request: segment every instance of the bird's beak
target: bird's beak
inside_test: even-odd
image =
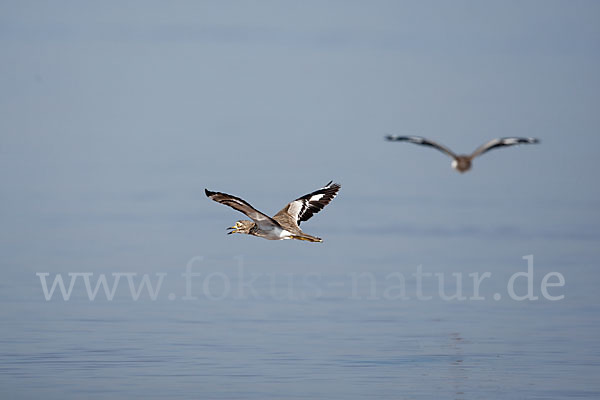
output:
[[[229,230],[232,230],[226,233],[229,234],[236,233],[237,231],[237,227],[235,226],[233,226],[231,227],[226,228]]]

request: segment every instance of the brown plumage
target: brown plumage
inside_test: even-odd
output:
[[[300,223],[309,219],[324,208],[337,194],[342,185],[330,182],[322,188],[303,196],[289,203],[275,215],[271,217],[257,210],[244,200],[234,196],[219,192],[213,192],[205,189],[206,195],[212,200],[229,206],[247,215],[252,220],[238,220],[228,234],[235,233],[248,234],[271,240],[295,239],[321,243],[323,239],[304,233],[299,227]]]
[[[452,163],[452,167],[461,173],[463,173],[471,169],[472,161],[475,157],[479,156],[492,149],[520,144],[533,144],[541,142],[535,138],[506,137],[494,139],[482,145],[469,155],[457,155],[449,149],[447,147],[425,138],[416,136],[397,136],[389,135],[385,137],[389,141],[404,141],[416,144],[432,147],[440,151],[449,156],[453,159]]]

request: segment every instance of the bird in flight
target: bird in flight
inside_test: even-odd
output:
[[[471,169],[472,161],[475,157],[479,156],[490,150],[502,147],[511,146],[521,144],[535,144],[541,142],[535,138],[506,137],[494,139],[482,145],[469,155],[457,155],[446,147],[428,139],[416,136],[401,136],[389,135],[385,137],[389,141],[404,141],[421,145],[433,147],[438,150],[449,156],[453,159],[452,163],[452,167],[459,172],[463,173]]]
[[[270,217],[259,211],[242,199],[231,195],[219,192],[213,192],[205,189],[206,196],[219,203],[232,207],[248,216],[252,220],[238,220],[234,226],[229,228],[228,234],[236,233],[253,235],[271,240],[295,239],[313,242],[322,242],[322,239],[305,233],[299,228],[300,223],[306,221],[325,207],[337,194],[342,185],[330,181],[327,185],[320,189],[296,199],[288,204],[274,216]]]

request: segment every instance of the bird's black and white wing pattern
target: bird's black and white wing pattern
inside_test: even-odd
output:
[[[534,138],[507,137],[494,139],[484,144],[478,148],[471,154],[470,158],[472,159],[483,154],[488,151],[496,148],[516,145],[523,144],[535,144],[540,142],[538,139]]]
[[[416,136],[403,136],[389,135],[385,137],[389,141],[404,141],[416,144],[432,147],[453,158],[456,158],[456,154],[446,147],[442,145],[428,139],[422,137]]]
[[[292,219],[296,225],[300,225],[300,223],[308,220],[315,214],[322,210],[326,205],[330,203],[337,194],[341,187],[341,185],[331,181],[322,188],[311,193],[303,196],[291,202],[276,214],[273,218],[278,221],[281,219]]]
[[[257,210],[248,203],[242,199],[225,193],[217,192],[213,192],[205,189],[205,193],[210,199],[233,208],[234,209],[243,213],[253,220],[256,223],[268,221],[277,224],[272,218],[261,212]]]

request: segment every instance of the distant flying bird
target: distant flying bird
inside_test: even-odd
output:
[[[475,157],[479,156],[492,149],[520,144],[535,144],[541,142],[535,138],[528,138],[510,137],[494,139],[482,145],[469,155],[457,155],[446,147],[437,143],[422,137],[414,136],[399,136],[389,135],[385,137],[389,141],[404,141],[421,145],[433,147],[434,148],[453,158],[452,167],[462,174],[471,168],[472,161]]]
[[[253,221],[245,220],[238,220],[234,226],[227,228],[232,230],[227,234],[238,233],[252,235],[272,240],[294,239],[315,242],[322,242],[321,238],[305,234],[299,227],[300,223],[309,219],[324,208],[337,194],[342,185],[330,181],[327,185],[318,190],[292,201],[276,214],[272,218],[257,210],[241,198],[219,192],[213,192],[205,189],[206,196],[219,203],[227,205],[247,215]]]

